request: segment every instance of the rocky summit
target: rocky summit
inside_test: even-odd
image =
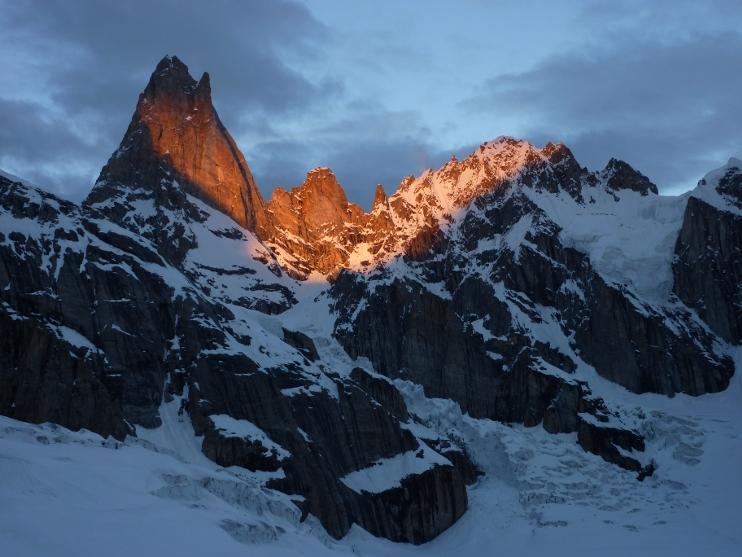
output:
[[[132,120],[119,148],[108,161],[87,200],[91,204],[111,199],[117,190],[141,187],[156,190],[161,203],[168,203],[167,185],[175,181],[183,191],[195,196],[226,215],[247,230],[266,234],[268,227],[263,200],[242,154],[220,120],[211,100],[210,78],[206,72],[198,82],[191,77],[186,66],[175,56],[167,56],[158,64],[147,86],[140,96]]]
[[[311,169],[303,184],[263,199],[244,157],[214,110],[208,73],[196,81],[177,57],[166,57],[158,64],[138,102],[130,126],[83,204],[70,203],[12,176],[0,175],[0,402],[2,438],[14,443],[58,443],[92,452],[113,448],[157,460],[150,495],[179,504],[226,509],[219,526],[238,542],[265,542],[298,535],[333,543],[359,529],[394,542],[425,543],[493,503],[480,495],[493,484],[526,509],[529,523],[549,526],[554,506],[592,492],[600,500],[642,506],[659,516],[686,505],[690,496],[680,487],[701,459],[703,426],[684,415],[688,408],[707,408],[733,384],[742,358],[742,163],[735,159],[704,177],[693,191],[675,197],[659,195],[657,186],[627,163],[613,158],[597,172],[581,166],[567,146],[550,143],[541,148],[507,136],[484,143],[467,157],[406,179],[389,195],[378,185],[370,212],[351,202],[330,168]],[[646,503],[651,493],[661,493],[667,506]]]

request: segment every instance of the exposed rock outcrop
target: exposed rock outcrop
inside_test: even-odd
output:
[[[179,207],[178,199],[172,199],[171,189],[163,186],[174,180],[188,193],[197,197],[230,217],[241,226],[264,237],[270,233],[270,224],[266,216],[263,200],[243,156],[212,105],[209,74],[205,73],[198,82],[191,77],[186,66],[177,57],[166,56],[157,66],[147,86],[140,96],[134,115],[119,148],[104,167],[86,202],[91,205],[101,204],[111,200],[113,188],[139,189],[156,192],[160,203],[166,207]]]
[[[427,472],[405,478],[400,488],[372,494],[358,493],[343,484],[339,479],[355,470],[373,465],[376,460],[419,449],[419,443],[409,431],[400,427],[398,418],[357,386],[336,380],[337,398],[326,391],[315,395],[309,390],[290,396],[282,395],[282,389],[306,382],[301,372],[274,378],[263,374],[214,374],[212,369],[204,367],[192,375],[189,410],[198,431],[213,435],[208,415],[226,413],[235,418],[249,420],[290,453],[290,458],[283,464],[287,478],[273,482],[274,487],[306,497],[304,510],[317,516],[333,536],[342,537],[355,521],[372,533],[398,541],[420,543],[435,536],[457,519],[467,507],[464,481],[452,465],[431,467]],[[239,451],[233,461],[225,460],[221,464],[244,464]],[[403,515],[397,515],[390,509],[406,509]]]
[[[742,343],[742,162],[732,159],[727,166],[712,173],[699,183],[699,197],[691,196],[685,210],[682,227],[675,246],[674,273],[674,292],[690,307],[694,308],[714,332],[729,342]]]
[[[288,192],[280,188],[274,191],[267,209],[274,224],[275,234],[269,238],[277,248],[290,255],[292,265],[307,274],[314,270],[327,275],[348,264],[351,247],[357,241],[364,214],[360,207],[348,202],[346,195],[332,171],[326,168],[316,168],[308,173],[304,183]]]
[[[314,514],[332,536],[341,537],[355,524],[394,541],[425,543],[453,524],[467,508],[466,487],[479,473],[462,442],[424,426],[400,379],[421,385],[426,396],[453,399],[468,416],[542,427],[549,433],[571,433],[584,449],[645,478],[654,471],[635,420],[606,397],[596,374],[635,393],[700,395],[725,389],[734,370],[727,342],[742,343],[742,166],[734,161],[706,178],[683,206],[657,204],[657,186],[624,162],[612,159],[600,173],[584,169],[565,145],[551,143],[541,148],[506,136],[482,145],[468,157],[405,179],[390,197],[378,185],[370,213],[349,201],[331,170],[315,168],[300,187],[276,191],[265,205],[243,157],[212,106],[208,74],[196,82],[176,57],[165,57],[153,73],[119,149],[111,157],[82,207],[0,175],[0,413],[25,421],[49,421],[120,438],[161,424],[160,404],[181,397],[180,415],[203,438],[202,451],[217,464],[275,473],[267,486],[295,496],[304,514]],[[622,226],[618,242],[605,242],[604,219],[620,212],[623,203],[659,225],[653,251],[619,245],[630,236]],[[394,460],[402,471],[379,486],[351,480]],[[646,264],[669,277],[657,286],[637,279],[636,268]],[[297,303],[318,312],[315,324],[289,314]],[[580,219],[599,221],[601,230],[582,227]]]
[[[725,389],[734,370],[731,360],[717,350],[716,340],[687,309],[643,303],[627,287],[609,283],[594,270],[587,255],[561,243],[559,227],[528,196],[521,181],[502,185],[484,197],[459,221],[438,234],[439,240],[410,245],[415,248],[402,270],[398,262],[393,273],[381,266],[367,276],[342,271],[332,288],[339,316],[335,334],[352,357],[368,357],[379,372],[422,384],[428,396],[454,399],[470,415],[532,426],[541,423],[550,432],[576,432],[583,447],[631,470],[641,470],[640,460],[620,454],[615,445],[640,452],[644,448],[640,436],[627,425],[598,425],[602,403],[592,395],[579,370],[593,369],[599,374],[635,392],[704,394]],[[588,180],[579,199],[591,187]]]
[[[392,414],[403,421],[407,421],[409,417],[406,405],[401,395],[389,380],[385,376],[378,377],[371,374],[361,368],[354,368],[351,372],[350,377],[358,383],[372,398],[378,402]]]
[[[187,397],[183,410],[203,439],[203,452],[222,466],[238,465],[249,469],[285,472],[271,487],[301,496],[303,511],[314,514],[334,537],[342,537],[355,522],[375,534],[416,544],[430,539],[449,527],[466,509],[465,481],[456,467],[439,454],[428,468],[399,477],[398,486],[374,493],[353,491],[341,478],[386,458],[423,450],[424,444],[403,427],[399,406],[387,409],[352,378],[334,372],[331,362],[321,361],[311,338],[301,332],[283,329],[270,317],[296,303],[295,282],[283,273],[274,256],[249,229],[268,237],[248,174],[241,173],[242,157],[222,158],[231,141],[210,106],[207,78],[195,84],[179,60],[164,59],[141,98],[129,131],[82,208],[10,179],[0,177],[0,320],[4,333],[0,348],[0,413],[27,421],[51,421],[75,429],[83,428],[119,438],[135,434],[135,426],[150,428],[161,425],[160,404],[172,396]],[[225,431],[214,423],[215,416],[237,423],[236,431]],[[239,194],[234,205],[225,191]]]
[[[657,187],[645,176],[629,166],[626,162],[611,158],[603,171],[603,177],[607,187],[611,190],[619,190],[626,189],[638,192],[644,196],[651,194],[658,194]]]

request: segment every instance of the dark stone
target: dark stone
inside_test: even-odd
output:
[[[736,160],[736,164],[730,164],[716,186],[716,190],[720,193],[725,196],[738,208],[742,209],[742,163]]]
[[[657,186],[650,181],[647,177],[634,169],[627,163],[617,159],[611,158],[607,164],[603,172],[607,187],[612,190],[619,190],[626,189],[638,192],[645,196],[651,193],[658,194]]]
[[[578,425],[578,441],[584,449],[620,466],[626,469],[639,472],[642,468],[641,463],[635,458],[622,454],[617,447],[620,447],[626,451],[644,451],[645,447],[644,441],[640,435],[635,432],[620,428],[603,425],[599,425],[581,418]]]
[[[406,405],[401,395],[394,385],[386,377],[380,376],[381,377],[374,376],[361,368],[354,368],[351,372],[350,377],[354,380],[375,400],[401,421],[407,421],[409,417]]]
[[[299,350],[306,357],[311,361],[315,361],[319,360],[319,355],[312,339],[303,333],[296,331],[292,331],[282,328],[284,341]]]
[[[473,484],[484,474],[474,463],[465,447],[452,444],[449,440],[439,438],[430,440],[423,439],[429,446],[447,458],[454,466],[464,480],[467,485]]]
[[[719,210],[699,199],[690,196],[685,212],[682,227],[675,246],[675,258],[673,263],[674,291],[683,302],[695,309],[712,330],[727,341],[738,343],[742,342],[742,217],[732,213]]]
[[[281,460],[275,452],[270,450],[257,441],[252,441],[236,437],[226,437],[214,430],[210,430],[205,434],[202,447],[203,454],[221,466],[230,466],[234,465],[243,467],[253,471],[259,470],[264,471],[277,471],[281,466]]]
[[[261,373],[249,375],[213,372],[213,366],[204,366],[192,372],[189,407],[196,431],[207,433],[203,448],[221,459],[220,464],[256,463],[243,447],[233,447],[234,442],[219,436],[207,437],[212,427],[208,414],[224,413],[239,419],[246,419],[264,431],[273,440],[291,453],[291,458],[282,463],[287,478],[271,483],[274,488],[305,497],[304,510],[317,516],[331,535],[341,538],[354,522],[374,534],[398,541],[421,543],[435,536],[457,519],[466,507],[465,482],[454,466],[437,466],[422,474],[410,476],[403,483],[403,487],[378,494],[356,493],[340,482],[340,478],[355,470],[372,465],[376,460],[419,448],[417,441],[386,408],[353,383],[337,382],[338,400],[323,392],[313,395],[283,396],[273,376]]]
[[[451,524],[463,515],[467,506],[467,498],[464,483],[455,467],[445,466],[435,466],[421,474],[404,479],[400,487],[391,489],[378,494],[371,494],[364,498],[364,509],[369,518],[369,525],[365,528],[375,535],[384,537],[394,541],[404,541],[419,545],[438,535],[441,523]]]

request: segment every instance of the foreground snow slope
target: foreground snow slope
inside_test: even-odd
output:
[[[270,556],[315,555],[461,556],[494,554],[553,556],[598,553],[602,555],[737,555],[742,539],[738,526],[742,493],[742,382],[737,375],[725,393],[670,399],[656,395],[631,395],[616,386],[614,396],[626,408],[639,408],[647,415],[648,451],[659,465],[655,476],[641,483],[631,474],[579,449],[570,435],[550,435],[541,429],[507,425],[464,417],[451,401],[424,398],[420,388],[406,382],[397,383],[409,406],[429,428],[463,437],[486,474],[470,491],[470,510],[460,521],[435,540],[419,547],[378,540],[355,526],[343,540],[332,541],[312,518],[300,524],[297,510],[284,495],[259,487],[265,476],[235,467],[222,469],[203,456],[187,416],[178,416],[179,397],[162,407],[163,426],[120,444],[87,432],[75,433],[50,424],[37,426],[2,417],[0,421],[0,529],[4,555],[23,557],[54,555],[237,555],[256,554]]]
[[[738,376],[742,318],[742,162],[736,160],[704,177],[695,191],[677,198],[660,197],[656,186],[626,163],[613,159],[599,172],[583,168],[565,145],[536,146],[507,136],[483,144],[468,157],[404,180],[390,198],[378,187],[371,213],[351,204],[330,169],[314,169],[303,185],[264,203],[245,161],[212,106],[208,74],[196,81],[177,57],[165,57],[153,73],[122,142],[81,206],[0,174],[0,412],[0,520],[0,555],[155,554],[376,555],[601,554],[738,554],[741,386]]]
[[[414,418],[403,425],[417,437],[459,439],[485,474],[469,491],[469,511],[443,535],[420,547],[384,541],[355,526],[340,542],[331,538],[312,515],[303,522],[293,497],[265,487],[265,482],[285,472],[253,472],[237,467],[222,468],[204,456],[187,413],[177,412],[189,389],[160,408],[161,425],[152,431],[137,426],[137,437],[118,442],[84,431],[75,433],[55,425],[33,425],[0,417],[0,540],[7,555],[148,555],[158,553],[240,555],[257,551],[262,555],[484,555],[497,550],[509,555],[571,555],[581,552],[692,555],[737,555],[742,538],[736,525],[742,512],[742,383],[737,373],[726,391],[697,397],[634,394],[582,367],[577,374],[647,441],[646,452],[635,456],[658,465],[655,475],[640,483],[635,475],[582,450],[574,433],[552,435],[540,428],[470,418],[451,400],[425,398],[421,387],[399,379],[395,382]],[[326,385],[324,368],[346,379],[356,366],[375,372],[369,361],[350,358],[332,336],[336,320],[324,278],[314,275],[302,283],[272,274],[258,259],[264,247],[250,235],[229,238],[230,220],[191,198],[208,220],[187,224],[199,241],[183,260],[183,276],[163,265],[171,285],[205,290],[231,310],[230,330],[247,332],[256,342],[250,352],[262,367],[296,360],[300,354],[282,340],[282,328],[304,332],[315,343],[321,364],[303,363],[315,386]],[[600,273],[609,281],[629,283],[641,298],[661,305],[668,295],[672,246],[687,198],[644,198],[632,191],[619,192],[620,204],[600,190],[594,203],[580,205],[567,195],[528,191],[530,199],[560,225],[562,240],[587,254]],[[395,485],[420,462],[402,452],[343,477],[351,489],[371,491]],[[290,309],[273,316],[232,302],[246,293],[246,285],[279,283],[295,298]],[[527,324],[536,337],[558,344],[543,314],[541,322]],[[727,211],[734,210],[715,197],[711,188],[700,187],[692,194]],[[268,305],[281,303],[282,290],[249,291]],[[512,252],[526,241],[515,225],[503,241]],[[409,276],[412,269],[400,258],[387,265],[391,275]],[[742,363],[740,350],[719,342],[718,349],[735,356],[735,369]],[[439,283],[424,284],[440,298],[449,295]],[[251,266],[248,279],[226,272],[241,269],[238,263]],[[599,235],[602,223],[611,221],[617,235]],[[471,323],[481,336],[491,336],[481,320]],[[44,260],[52,275],[56,271],[51,257]],[[19,222],[3,221],[18,231]],[[434,463],[438,454],[425,455]]]

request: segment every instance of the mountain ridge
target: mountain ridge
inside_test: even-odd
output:
[[[115,184],[127,184],[125,189],[141,184],[148,188],[161,188],[173,175],[184,189],[231,217],[286,257],[281,261],[299,277],[308,277],[313,272],[333,276],[343,267],[357,268],[395,257],[409,248],[416,251],[447,213],[462,209],[476,197],[524,174],[523,184],[565,191],[579,200],[584,188],[595,187],[599,181],[612,190],[634,189],[644,195],[658,193],[655,185],[625,162],[611,159],[603,170],[591,173],[579,165],[566,145],[549,143],[540,149],[523,140],[505,136],[484,143],[461,162],[454,158],[436,170],[426,169],[419,177],[407,176],[390,196],[379,197],[377,188],[373,207],[369,213],[350,201],[331,170],[322,166],[308,172],[304,183],[289,190],[275,188],[266,204],[240,150],[220,121],[211,101],[211,90],[208,72],[198,82],[191,76],[186,65],[175,56],[167,56],[159,62],[140,98],[130,125],[119,147],[105,166],[85,205],[103,204],[121,192]],[[161,193],[165,206],[176,193]],[[320,233],[321,225],[330,225]],[[305,202],[300,198],[312,196]]]
[[[181,457],[192,463],[204,456],[225,470],[243,498],[258,490],[275,491],[303,522],[311,514],[334,539],[347,535],[354,524],[389,540],[421,544],[436,537],[465,515],[469,490],[483,470],[515,474],[524,463],[497,448],[468,444],[473,431],[499,429],[502,441],[516,444],[507,428],[534,440],[542,429],[556,452],[572,455],[575,449],[596,455],[594,469],[658,487],[675,479],[654,433],[664,418],[642,412],[644,403],[672,412],[672,397],[707,395],[725,390],[738,370],[738,346],[742,341],[742,170],[737,160],[709,173],[692,193],[674,198],[658,195],[656,186],[627,164],[612,159],[601,172],[583,169],[565,145],[548,144],[541,148],[506,136],[483,144],[468,157],[406,179],[390,197],[379,187],[369,213],[349,201],[332,170],[312,169],[301,187],[276,191],[266,204],[212,112],[208,75],[196,82],[179,59],[164,58],[141,97],[128,131],[87,200],[77,205],[11,178],[0,177],[0,404],[0,413],[14,419],[89,430],[127,442],[167,437],[176,427],[192,450]],[[219,174],[217,165],[188,166],[211,153],[231,171]],[[180,480],[166,472],[161,489],[173,494]],[[224,205],[212,191],[236,194],[236,205]],[[158,106],[164,97],[178,107]]]
[[[428,235],[454,212],[461,211],[477,197],[490,193],[504,183],[519,180],[524,187],[546,188],[553,193],[562,190],[579,201],[593,189],[601,186],[613,192],[632,190],[643,196],[659,193],[656,186],[625,162],[611,159],[603,170],[591,172],[579,165],[569,149],[565,145],[548,143],[541,150],[526,141],[504,136],[483,144],[461,162],[454,158],[437,169],[427,169],[417,177],[407,176],[390,196],[377,186],[374,203],[370,211],[366,212],[348,200],[332,171],[326,168],[310,171],[304,183],[288,192],[278,187],[273,196],[290,205],[290,199],[305,195],[317,170],[331,178],[335,193],[331,197],[337,200],[331,209],[335,213],[334,226],[339,226],[338,215],[344,215],[351,229],[333,237],[326,243],[342,246],[344,253],[336,251],[329,260],[301,262],[305,270],[335,275],[341,267],[359,268],[403,254],[410,245],[414,251],[418,234]],[[283,249],[288,245],[279,233],[268,241]],[[303,242],[310,243],[318,239],[299,235]],[[276,214],[276,202],[273,198],[268,208]],[[279,232],[283,227],[279,217],[274,225]],[[295,236],[301,231],[295,227],[287,232]]]

